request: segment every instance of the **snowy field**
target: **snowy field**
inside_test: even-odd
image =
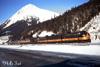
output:
[[[35,44],[21,45],[16,45],[18,44],[14,45],[10,45],[4,44],[6,45],[0,45],[0,48],[7,48],[14,49],[27,50],[38,50],[41,51],[39,50],[44,51],[56,52],[67,53],[79,54],[88,55],[95,55],[100,56],[100,43],[90,43],[92,44],[86,43],[82,43],[78,44],[77,43],[73,44]]]

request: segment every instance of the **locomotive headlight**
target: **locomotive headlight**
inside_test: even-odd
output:
[[[89,39],[89,36],[87,35],[81,35],[83,36],[82,39],[85,40]]]
[[[83,40],[89,39],[87,37],[83,37]]]
[[[87,35],[82,35],[84,37]]]

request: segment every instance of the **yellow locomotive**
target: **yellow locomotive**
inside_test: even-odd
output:
[[[91,42],[90,35],[88,32],[84,31],[80,31],[78,32],[71,33],[65,34],[54,35],[50,36],[42,37],[36,39],[36,43],[76,43],[74,42],[78,43]]]

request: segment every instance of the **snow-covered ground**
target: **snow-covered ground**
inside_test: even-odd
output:
[[[58,45],[52,44],[48,44],[50,45],[45,44],[39,45],[41,44],[35,45],[31,45],[33,44],[27,45],[22,45],[24,46],[18,45],[0,45],[0,48],[7,48],[14,49],[27,50],[37,50],[41,51],[39,50],[44,51],[56,52],[67,53],[79,54],[88,55],[95,55],[100,56],[100,44],[99,46],[100,43],[96,43],[98,44],[94,43],[97,45],[91,44],[93,45],[87,44],[83,44],[85,43],[81,44],[69,44],[71,45],[67,44],[56,44]]]
[[[6,43],[9,39],[10,36],[9,35],[7,36],[0,36],[0,44]]]

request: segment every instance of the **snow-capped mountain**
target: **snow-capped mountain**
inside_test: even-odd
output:
[[[94,40],[100,40],[100,12],[99,15],[97,15],[93,18],[82,28],[79,30],[84,30],[89,32],[91,36],[91,39]]]
[[[33,18],[34,18],[38,20],[37,24],[38,22],[42,22],[50,19],[55,17],[59,15],[58,13],[47,10],[39,8],[36,6],[32,4],[29,4],[25,6],[20,9],[9,19],[10,21],[5,23],[5,26],[2,28],[6,28],[10,26],[18,21],[23,20],[28,20],[30,23],[32,17]]]

